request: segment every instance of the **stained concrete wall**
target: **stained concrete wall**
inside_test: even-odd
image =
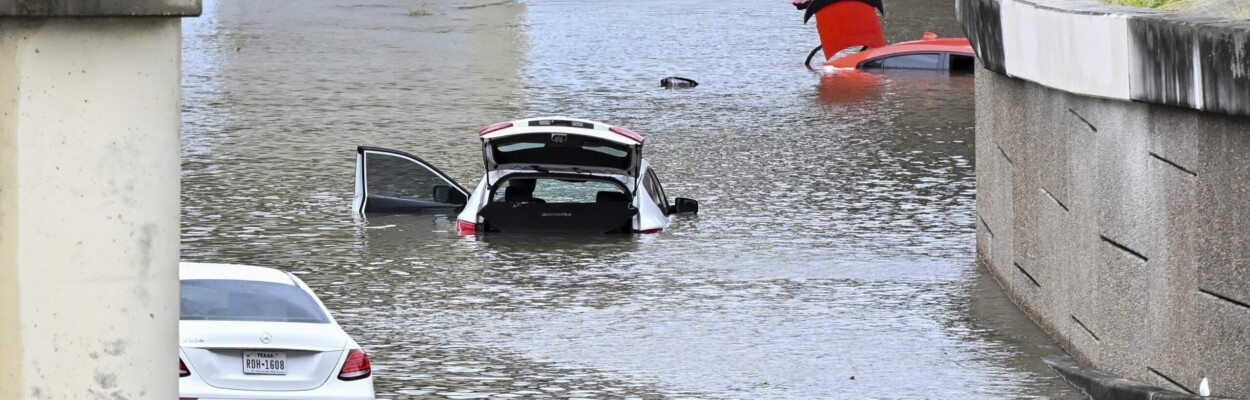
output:
[[[984,67],[997,73],[1034,82],[1057,89],[1083,95],[1168,105],[1233,115],[1250,116],[1250,21],[1213,18],[1176,12],[1108,5],[1099,0],[956,0],[957,14]]]
[[[978,256],[997,276],[1018,305],[1045,328],[1078,360],[1125,377],[1179,390],[1194,391],[1202,378],[1209,377],[1215,395],[1250,398],[1250,271],[1250,144],[1250,119],[1209,114],[1172,107],[1089,98],[986,72],[977,77]]]
[[[1056,39],[1020,40],[1021,35],[1036,35],[1040,32],[1005,34],[1007,20],[1028,20],[1032,15],[992,16],[1003,21],[1000,32],[971,13],[993,13],[1022,6],[1008,1],[964,0],[960,5],[963,21],[988,61],[977,74],[977,247],[979,260],[994,273],[1011,298],[1080,362],[1125,377],[1175,391],[1195,393],[1202,378],[1208,378],[1213,395],[1250,399],[1250,239],[1250,120],[1235,106],[1204,109],[1201,104],[1181,104],[1162,99],[1151,103],[1137,95],[1164,91],[1142,87],[1137,76],[1172,82],[1173,94],[1193,90],[1195,81],[1179,82],[1176,73],[1139,73],[1145,64],[1163,65],[1174,50],[1192,61],[1194,46],[1158,46],[1160,30],[1154,30],[1154,55],[1132,51],[1142,43],[1130,43],[1126,53],[1075,62],[1105,62],[1107,58],[1124,57],[1131,70],[1125,72],[1129,86],[1070,85],[1100,78],[1096,75],[1060,77],[1042,54],[1063,51],[1065,45],[1033,47]],[[1077,19],[1090,19],[1089,10],[1065,11],[1062,7],[1075,1],[1038,2],[1046,13],[1074,13]],[[1250,90],[1232,81],[1218,90],[1236,93],[1242,106],[1250,99]],[[1243,79],[1247,62],[1225,60],[1226,76]],[[1107,26],[1129,26],[1128,41],[1137,36],[1124,15],[1111,15]],[[1184,64],[1205,69],[1218,69],[1211,58]],[[1035,65],[1012,68],[1022,60],[1019,53],[1037,53],[1023,59]],[[1133,99],[1107,95],[1109,87]]]
[[[118,399],[177,398],[178,384],[173,368],[177,356],[180,141],[180,18],[167,16],[185,9],[143,9],[160,17],[96,18],[86,9],[70,9],[73,18],[47,18],[36,12],[10,10],[12,2],[0,1],[0,399]],[[125,3],[120,1],[18,1],[25,5],[93,5]]]
[[[198,16],[201,11],[201,0],[0,0],[0,16],[39,17],[89,17],[93,18],[108,17],[143,17],[166,16],[176,17],[189,16]]]

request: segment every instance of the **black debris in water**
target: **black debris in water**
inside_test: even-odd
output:
[[[661,87],[668,89],[678,89],[693,88],[698,86],[698,82],[691,79],[678,77],[667,77],[660,80]]]

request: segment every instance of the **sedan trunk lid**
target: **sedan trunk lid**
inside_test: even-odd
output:
[[[180,344],[190,366],[209,385],[224,389],[247,390],[307,390],[317,388],[333,376],[349,340],[345,332],[335,324],[233,321],[181,321],[180,326]],[[246,358],[275,357],[284,361],[264,373],[258,373],[254,365],[248,365]]]

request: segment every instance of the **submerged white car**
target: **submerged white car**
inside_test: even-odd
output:
[[[180,267],[181,294],[179,398],[204,400],[219,399],[375,399],[369,356],[340,327],[307,285],[292,274],[269,268],[239,265],[182,263]]]
[[[698,212],[698,201],[678,197],[671,203],[650,163],[642,157],[643,137],[629,130],[594,121],[561,117],[544,117],[497,123],[479,131],[486,174],[471,193],[437,168],[413,155],[394,150],[362,146],[357,149],[355,193],[353,207],[354,213],[421,213],[459,210],[457,224],[459,232],[525,232],[652,233],[667,228],[674,214],[693,214]]]

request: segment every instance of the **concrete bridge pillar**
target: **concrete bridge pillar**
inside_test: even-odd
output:
[[[0,0],[0,399],[176,399],[178,378],[173,369],[177,353],[180,156],[180,17],[200,14],[200,0]]]

